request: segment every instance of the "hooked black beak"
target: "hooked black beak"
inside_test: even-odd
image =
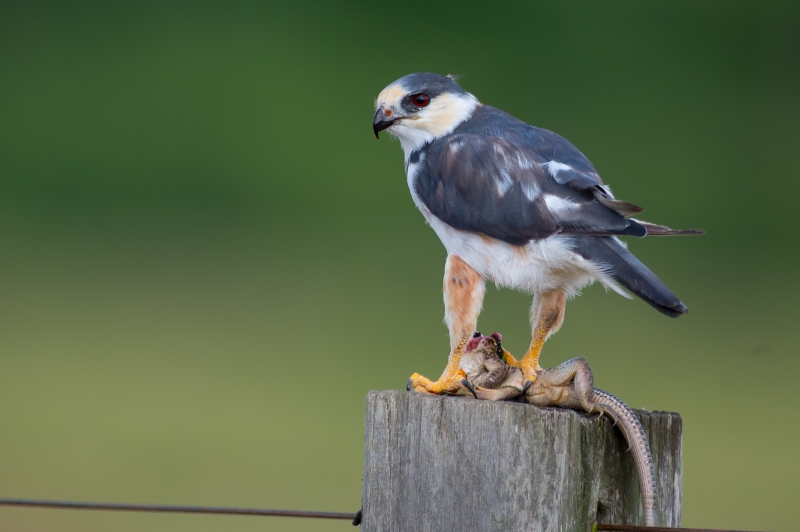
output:
[[[385,130],[396,122],[401,117],[386,116],[385,111],[383,107],[379,107],[376,112],[373,119],[373,130],[377,139],[379,139],[379,132]]]

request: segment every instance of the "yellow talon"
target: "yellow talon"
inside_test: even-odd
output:
[[[502,360],[508,365],[512,367],[520,367],[519,363],[511,353],[504,349],[503,350],[503,355]]]
[[[525,358],[518,361],[513,355],[503,348],[503,356],[502,360],[509,366],[521,369],[525,378],[531,382],[535,382],[537,377],[537,371],[541,370],[538,364],[538,357],[535,363],[535,367],[531,373],[530,368],[525,367],[529,364],[525,364]]]
[[[437,381],[433,381],[417,373],[413,374],[409,380],[408,389],[415,391],[440,395],[445,393],[454,394],[462,389],[461,380],[466,378],[466,374],[463,370],[459,369],[452,373],[444,375]]]

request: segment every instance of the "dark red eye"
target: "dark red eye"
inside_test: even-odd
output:
[[[430,97],[426,94],[419,93],[413,96],[412,99],[413,104],[418,107],[426,107],[430,102]]]

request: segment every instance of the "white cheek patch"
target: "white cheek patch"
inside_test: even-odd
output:
[[[469,118],[479,103],[475,97],[470,94],[456,95],[445,93],[434,98],[428,107],[420,109],[414,114],[400,120],[386,130],[398,138],[407,158],[414,151],[423,145],[435,139],[450,133],[461,123]],[[382,92],[378,99],[378,104],[386,106],[394,98],[396,102],[405,95],[396,91],[403,89],[396,89],[389,87]]]
[[[580,205],[551,194],[547,194],[543,196],[546,207],[551,213],[556,214],[568,212],[578,209]]]
[[[478,103],[476,98],[470,94],[456,96],[452,94],[444,93],[433,99],[428,107],[422,109],[417,113],[418,119],[409,124],[409,127],[426,130],[435,138],[449,133],[462,122],[470,117]]]

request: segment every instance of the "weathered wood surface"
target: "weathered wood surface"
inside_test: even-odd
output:
[[[511,402],[495,403],[456,397],[442,397],[395,391],[371,392],[367,395],[362,530],[366,532],[437,532],[446,530],[489,531],[590,532],[593,523],[638,524],[644,523],[636,470],[623,437],[608,419],[564,409],[544,408]],[[680,416],[676,413],[636,411],[650,442],[656,471],[656,524],[660,526],[680,526],[682,473]]]

